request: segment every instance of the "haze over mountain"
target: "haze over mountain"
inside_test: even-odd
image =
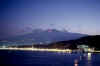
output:
[[[44,29],[46,30],[40,29],[35,29],[32,31],[33,32],[25,35],[18,36],[8,39],[10,41],[14,41],[25,42],[29,42],[42,43],[47,43],[56,42],[60,41],[69,40],[77,39],[84,36],[88,36],[85,34],[75,33],[69,32],[65,30],[49,29]]]

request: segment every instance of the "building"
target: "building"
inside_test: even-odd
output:
[[[78,51],[87,52],[94,52],[94,48],[91,48],[87,45],[82,44],[84,45],[79,45],[76,47],[80,50]]]
[[[84,52],[88,52],[89,46],[87,45],[78,45],[77,47],[79,50],[80,51]]]

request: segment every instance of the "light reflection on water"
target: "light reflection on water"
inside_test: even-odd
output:
[[[74,62],[74,66],[81,66],[80,63],[81,61],[85,60],[86,62],[85,66],[92,66],[92,61],[91,63],[92,57],[92,53],[85,53],[81,55],[80,55],[79,59],[75,59]]]
[[[91,59],[92,53],[88,53],[88,61],[91,61],[92,57]]]
[[[1,52],[0,50],[0,61],[5,64],[20,64],[17,66],[25,66],[23,65],[19,65],[22,64],[32,64],[32,66],[100,66],[100,54],[88,53],[78,53],[80,54],[76,53],[64,53],[58,52],[60,53],[56,52],[37,52],[31,51],[33,52],[29,51],[3,51]]]
[[[78,60],[76,58],[74,61],[74,66],[78,66]]]
[[[87,66],[92,66],[92,61],[91,63],[92,57],[92,53],[88,53],[88,59],[87,57],[88,61]]]

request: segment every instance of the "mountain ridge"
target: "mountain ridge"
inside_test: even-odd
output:
[[[24,35],[13,37],[7,40],[10,41],[22,41],[26,42],[26,41],[40,43],[40,42],[43,43],[48,43],[60,41],[68,40],[77,39],[81,37],[88,36],[86,34],[74,33],[66,31],[63,31],[55,29],[45,29],[47,30],[40,29],[36,29],[32,31],[33,32],[25,35]]]
[[[52,43],[48,46],[54,48],[64,48],[62,49],[66,48],[77,49],[77,45],[87,45],[91,47],[93,47],[97,50],[100,50],[100,44],[99,46],[100,42],[100,35],[95,35],[91,36],[87,36],[83,37],[80,38],[75,40],[63,41]]]

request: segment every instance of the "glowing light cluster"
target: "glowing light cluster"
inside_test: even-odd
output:
[[[72,52],[72,50],[70,49],[49,49],[41,48],[43,49],[37,48],[14,48],[11,47],[7,48],[0,48],[0,49],[7,50],[25,50],[38,51],[46,51],[59,52]]]

